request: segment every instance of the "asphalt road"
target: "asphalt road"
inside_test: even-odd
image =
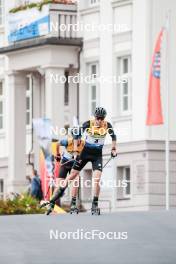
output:
[[[0,216],[0,264],[53,264],[58,263],[62,264],[66,263],[97,264],[109,264],[113,263],[126,264],[160,264],[176,264],[176,211],[167,212],[163,211],[161,212],[130,212],[106,214],[99,216],[93,216],[89,214],[69,215],[53,215],[48,217],[44,215],[18,216]]]

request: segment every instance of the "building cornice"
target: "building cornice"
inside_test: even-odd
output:
[[[121,154],[129,153],[142,152],[154,151],[165,152],[165,141],[159,140],[142,140],[138,141],[130,141],[122,143],[118,143],[118,153]],[[176,152],[176,141],[171,141],[170,144],[170,152]],[[105,155],[110,153],[111,147],[111,145],[105,145],[104,149],[104,153]]]
[[[71,39],[71,38],[66,39],[66,38],[51,37],[49,38],[37,38],[19,42],[17,42],[14,44],[1,48],[0,49],[0,54],[7,54],[12,52],[16,52],[16,51],[29,49],[37,47],[49,45],[62,46],[71,46],[82,47],[83,43],[83,42],[82,38]]]
[[[50,11],[54,11],[65,12],[72,12],[76,13],[77,9],[77,5],[75,4],[57,4],[51,3],[49,7],[50,7]]]

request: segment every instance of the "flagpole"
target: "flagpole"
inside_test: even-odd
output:
[[[166,210],[169,210],[170,206],[169,197],[170,187],[169,189],[170,177],[170,168],[169,164],[170,158],[170,130],[169,123],[170,125],[170,120],[169,113],[170,115],[169,106],[169,94],[170,96],[169,89],[169,39],[170,21],[170,16],[171,12],[172,11],[168,10],[166,24],[165,30],[166,34],[166,48],[165,52],[166,64],[166,130],[165,149],[165,161],[166,179],[166,191],[165,189],[166,195]]]

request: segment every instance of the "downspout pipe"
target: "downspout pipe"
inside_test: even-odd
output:
[[[31,124],[31,148],[28,154],[28,165],[29,165],[33,166],[31,167],[34,168],[34,162],[31,161],[31,157],[33,152],[34,144],[34,133],[33,122]],[[34,92],[33,81],[33,77],[31,74],[31,105],[32,103],[31,112],[31,120],[33,121],[34,113]]]

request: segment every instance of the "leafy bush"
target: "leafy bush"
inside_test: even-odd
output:
[[[0,200],[0,215],[4,215],[25,214],[40,214],[44,213],[44,210],[39,208],[39,202],[31,196],[25,194],[23,195],[15,196],[15,197],[11,199],[9,198],[6,200]]]
[[[42,208],[44,209],[39,208],[39,201],[30,196],[26,194],[19,195],[13,194],[12,194],[13,195],[10,199],[10,197],[5,200],[0,200],[0,215],[12,215],[31,214],[43,214],[46,212],[47,208]],[[61,208],[67,212],[71,211],[70,210],[70,202],[69,204],[65,203],[62,203]],[[78,206],[80,212],[84,212],[86,211],[84,207],[81,205]]]

